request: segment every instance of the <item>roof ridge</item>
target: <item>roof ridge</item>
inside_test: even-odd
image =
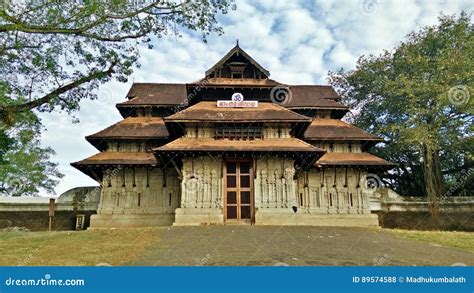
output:
[[[311,117],[306,116],[298,113],[287,108],[282,106],[277,103],[271,102],[261,102],[263,103],[267,103],[275,105],[292,113],[302,117],[303,118],[305,118],[311,121]]]
[[[162,82],[164,83],[160,82],[133,82],[132,85],[138,84],[151,85],[149,84],[154,85],[186,85],[186,83],[169,82]]]

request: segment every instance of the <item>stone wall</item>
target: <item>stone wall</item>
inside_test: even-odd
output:
[[[428,211],[374,211],[373,213],[378,215],[380,226],[384,228],[391,228],[415,230],[435,230],[458,231],[465,231],[474,232],[474,222],[473,218],[474,210],[473,206],[469,212],[463,211],[456,211],[458,212],[440,210],[435,220]]]
[[[440,200],[439,209],[436,218],[433,218],[430,212],[430,205],[425,197],[403,197],[388,188],[380,188],[371,196],[371,209],[373,213],[378,215],[380,226],[386,228],[394,228],[420,230],[445,230],[468,231],[474,231],[474,197],[450,197]]]
[[[34,231],[43,231],[48,230],[49,220],[49,198],[43,197],[0,197],[0,229],[11,227],[24,227]],[[79,187],[70,190],[64,193],[56,199],[55,212],[52,223],[52,230],[74,230],[75,228],[77,215],[85,215],[84,229],[89,227],[91,215],[95,214],[97,209],[101,190],[97,187]]]
[[[369,197],[363,188],[358,187],[359,176],[365,176],[364,171],[359,174],[357,170],[347,169],[347,177],[345,168],[336,169],[336,177],[333,169],[329,169],[324,172],[315,170],[308,172],[300,172],[294,180],[295,170],[293,160],[278,158],[265,158],[257,160],[255,184],[255,206],[256,210],[255,225],[301,225],[324,226],[378,226],[377,216],[370,214]]]
[[[175,210],[179,205],[181,192],[179,178],[178,174],[174,168],[161,169],[156,167],[137,167],[131,168],[125,168],[111,169],[106,171],[102,185],[102,190],[100,202],[97,214],[92,217],[91,228],[112,227],[130,227],[171,225],[174,221],[174,214]]]
[[[182,174],[183,178],[181,185],[182,192],[180,206],[176,211],[175,225],[193,225],[201,223],[211,224],[214,223],[224,223],[223,207],[224,205],[223,195],[222,158],[218,157],[197,157],[195,158],[183,158]]]
[[[297,197],[299,206],[304,210],[311,213],[346,214],[344,213],[355,214],[359,214],[370,213],[369,199],[369,195],[366,191],[360,184],[361,179],[367,174],[363,171],[360,171],[349,168],[336,168],[338,169],[331,168],[323,170],[312,170],[306,173],[301,173],[298,179]]]

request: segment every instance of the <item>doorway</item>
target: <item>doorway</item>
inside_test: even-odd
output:
[[[225,173],[224,180],[224,185],[225,207],[224,214],[226,223],[246,223],[250,224],[253,223],[254,215],[253,183],[253,169],[251,160],[245,160],[229,160],[225,161],[224,172]]]

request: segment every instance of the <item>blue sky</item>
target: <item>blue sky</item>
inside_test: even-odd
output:
[[[240,46],[271,73],[271,78],[287,84],[326,84],[327,73],[341,68],[353,69],[359,56],[380,53],[385,49],[392,49],[410,32],[422,26],[435,24],[440,13],[451,14],[474,10],[474,1],[468,0],[433,1],[391,1],[363,0],[323,1],[261,0],[257,1],[243,0],[235,0],[238,8],[219,18],[225,34],[221,36],[214,35],[209,37],[207,44],[202,42],[200,34],[187,32],[180,37],[168,36],[156,41],[153,51],[143,48],[140,60],[142,67],[131,76],[128,83],[111,82],[100,87],[98,100],[81,102],[81,110],[74,115],[81,121],[77,124],[72,124],[72,118],[65,113],[55,112],[40,115],[46,128],[42,136],[42,144],[53,148],[57,154],[51,159],[59,164],[59,170],[66,175],[55,189],[58,195],[74,187],[97,185],[92,179],[70,166],[71,162],[80,160],[99,152],[84,139],[83,137],[101,130],[122,119],[115,107],[116,103],[123,102],[132,82],[174,82],[183,83],[197,80],[229,50],[235,45],[236,39],[239,39]]]

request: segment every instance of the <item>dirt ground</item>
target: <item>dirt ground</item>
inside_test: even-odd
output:
[[[159,233],[159,241],[147,247],[140,258],[129,263],[130,265],[199,266],[231,265],[244,266],[299,266],[318,265],[341,266],[388,266],[392,265],[407,266],[445,266],[474,265],[474,254],[468,251],[455,248],[445,247],[438,244],[402,238],[396,233],[380,229],[317,227],[286,227],[264,226],[201,226],[197,227],[165,227]]]

